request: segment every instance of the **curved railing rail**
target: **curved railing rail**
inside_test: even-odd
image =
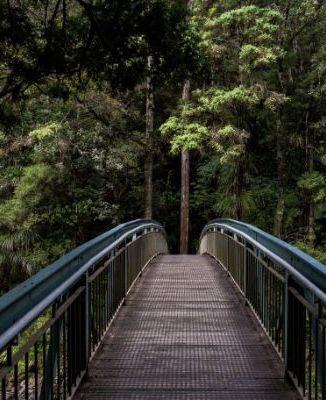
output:
[[[210,222],[202,231],[199,250],[200,254],[209,254],[218,260],[232,278],[246,299],[277,350],[284,363],[286,375],[291,378],[304,398],[313,399],[326,399],[326,345],[325,341],[326,319],[326,266],[292,246],[251,225],[232,220],[220,219]]]
[[[65,399],[72,396],[87,368],[88,363],[118,309],[121,305],[134,282],[151,259],[159,254],[168,252],[166,235],[162,226],[155,221],[147,220],[136,220],[119,226],[77,248],[0,298],[0,399]]]

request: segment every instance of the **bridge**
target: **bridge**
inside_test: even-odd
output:
[[[159,223],[149,220],[137,220],[121,225],[77,248],[0,298],[0,396],[1,400],[18,399],[224,399],[274,400],[303,398],[317,400],[326,398],[325,337],[326,267],[304,253],[253,226],[236,221],[219,219],[208,223],[202,232],[197,255],[169,255],[167,234]]]

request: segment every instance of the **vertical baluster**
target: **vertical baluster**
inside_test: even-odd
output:
[[[306,348],[300,349],[301,342],[305,345],[305,344],[301,339],[302,333],[300,330],[299,316],[300,312],[299,303],[297,299],[296,299],[294,295],[291,296],[293,296],[294,308],[294,321],[295,327],[294,331],[295,344],[293,347],[294,352],[295,368],[296,377],[298,378],[298,382],[300,386],[301,381],[302,371],[300,371],[302,368],[300,360],[300,352],[304,354],[305,354]],[[305,375],[304,373],[303,386],[305,390]],[[306,326],[304,326],[304,329],[306,329]],[[295,333],[299,333],[296,335]]]
[[[6,398],[6,377],[5,377],[3,378],[2,379],[2,400],[6,400],[7,396]]]
[[[96,277],[94,281],[95,297],[95,322],[96,337],[95,340],[95,347],[97,346],[99,338],[99,290],[98,277]]]
[[[84,347],[82,344],[82,333],[86,327],[82,325],[82,315],[83,311],[82,310],[81,298],[80,294],[76,300],[75,299],[77,313],[75,318],[76,330],[76,382],[78,381],[77,380],[80,375],[82,367],[81,362],[82,364],[83,351]]]
[[[30,353],[26,352],[25,357],[24,374],[25,392],[25,399],[28,400],[29,400],[29,354]]]
[[[73,369],[72,365],[73,363],[72,359],[73,345],[72,340],[73,342],[72,335],[72,305],[69,306],[67,313],[67,384],[68,390],[67,392],[69,396],[71,396],[72,390],[72,369]]]
[[[271,332],[272,320],[271,321],[272,315],[272,311],[271,313],[272,307],[271,303],[272,295],[272,274],[269,270],[268,273],[267,294],[267,305],[268,303],[267,310],[268,315],[267,322],[268,324],[267,329],[269,336],[271,336]]]
[[[96,311],[95,302],[95,284],[94,279],[90,284],[89,291],[90,289],[89,297],[90,295],[90,306],[91,308],[90,313],[91,321],[90,319],[91,329],[91,352],[94,352],[95,346],[95,320],[96,322],[95,315]]]
[[[283,319],[282,311],[282,307],[283,293],[282,295],[283,284],[282,280],[280,280],[278,286],[278,349],[281,354],[282,354],[282,317]]]
[[[56,339],[57,343],[56,348],[57,346],[57,399],[60,399],[61,397],[61,318],[60,318],[56,321],[57,329],[56,335],[57,337]]]
[[[244,243],[243,254],[243,274],[243,280],[244,288],[243,289],[245,297],[246,298],[248,297],[247,288],[247,248],[246,243]]]
[[[325,358],[326,354],[325,353],[325,327],[326,326],[322,325],[322,334],[321,347],[322,351],[321,358],[322,362],[321,371],[321,399],[324,400],[325,400],[325,385],[326,387],[325,380]]]
[[[271,336],[274,343],[275,343],[276,324],[276,279],[273,273],[272,276],[272,317],[272,334]]]
[[[104,314],[105,304],[104,287],[103,272],[101,272],[98,277],[99,283],[99,312],[100,310],[99,316],[100,334],[100,338],[102,337],[104,330]]]
[[[310,312],[308,312],[309,316],[309,322],[308,327],[309,325],[308,334],[308,342],[309,340],[308,351],[309,351],[308,356],[309,363],[308,378],[309,392],[308,396],[309,400],[311,400],[312,396],[312,316]]]
[[[268,304],[268,300],[267,291],[268,283],[267,285],[269,271],[267,269],[264,265],[262,265],[263,281],[263,286],[262,290],[263,296],[263,324],[266,329],[268,322],[268,310],[267,312]]]
[[[110,283],[110,293],[111,293],[110,297],[111,305],[110,316],[112,320],[113,315],[113,309],[114,299],[113,282],[113,267],[114,261],[112,260],[110,264],[110,277],[109,275]]]
[[[110,322],[111,318],[112,308],[111,310],[112,305],[112,301],[111,294],[112,296],[111,283],[111,278],[110,280],[111,272],[111,261],[108,265],[107,271],[108,287],[108,314],[109,312],[108,318],[108,322]]]
[[[320,316],[320,305],[318,302],[318,318],[317,318],[314,320],[315,324],[315,347],[314,345],[315,350],[314,355],[315,353],[315,399],[318,400],[318,376],[319,372],[318,370],[319,364],[318,366],[319,350],[319,326],[318,319]]]
[[[67,348],[67,312],[65,312],[63,316],[63,334],[62,332],[63,338],[63,386],[63,396],[64,400],[66,400],[67,396]]]
[[[15,400],[18,400],[19,396],[19,387],[18,370],[18,364],[15,364],[14,369],[14,396]]]
[[[45,394],[46,390],[48,377],[47,377],[46,358],[46,351],[47,343],[46,332],[45,332],[42,337],[42,364],[43,375],[42,390],[42,394],[44,397],[45,399]]]
[[[54,388],[54,372],[53,368],[54,364],[54,345],[55,347],[54,338],[54,331],[55,329],[53,325],[50,329],[49,349],[49,354],[50,362],[48,363],[49,367],[49,398],[51,399],[53,398]]]
[[[289,368],[288,361],[288,354],[289,350],[288,346],[289,330],[289,299],[288,282],[289,276],[288,278],[288,273],[286,270],[285,274],[284,293],[284,302],[283,300],[284,307],[283,311],[284,315],[283,332],[283,339],[284,355],[285,369],[287,372],[288,366]],[[292,339],[291,342],[292,344]]]
[[[72,319],[72,331],[73,335],[72,339],[73,343],[73,358],[72,356],[73,362],[73,370],[72,383],[74,387],[76,384],[78,372],[78,338],[80,337],[80,333],[78,331],[78,315],[79,311],[78,308],[78,298],[72,303],[73,308]]]
[[[89,276],[89,272],[87,271],[85,275],[85,279],[84,304],[84,314],[85,328],[84,326],[85,332],[85,368],[87,369],[89,357],[90,357],[90,289]]]
[[[106,266],[106,268],[103,272],[104,282],[105,282],[104,286],[105,294],[105,327],[107,330],[108,324],[109,304],[108,289],[108,276],[107,269],[108,271],[108,266]]]
[[[38,379],[38,344],[38,340],[34,345],[34,382],[35,386],[34,393],[35,399],[38,399],[38,384],[39,386]]]
[[[124,249],[123,253],[124,261],[125,281],[125,297],[126,295],[129,287],[129,283],[128,278],[130,274],[131,276],[132,281],[134,278],[133,271],[128,271],[127,253],[127,241],[125,241],[124,244]]]
[[[278,349],[279,343],[279,328],[278,324],[279,322],[279,281],[278,277],[275,277],[276,293],[275,312],[275,344],[277,347]]]

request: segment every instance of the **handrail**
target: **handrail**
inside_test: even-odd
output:
[[[41,313],[59,296],[69,289],[83,274],[92,265],[108,254],[129,238],[138,233],[147,229],[157,229],[165,235],[164,229],[161,225],[154,221],[140,219],[123,224],[80,246],[58,260],[46,268],[24,282],[0,298],[0,349],[7,345],[9,341],[14,339],[18,333],[26,327]]]
[[[216,219],[209,222],[203,230],[201,236],[207,231],[208,227],[215,225],[215,227],[224,225],[228,230],[248,235],[251,239],[255,240],[255,244],[259,244],[262,245],[274,254],[278,256],[285,261],[310,281],[317,287],[324,292],[326,292],[326,266],[317,260],[300,250],[278,238],[267,233],[253,225],[230,219]]]
[[[216,227],[224,229],[236,234],[250,243],[260,250],[272,260],[276,263],[284,268],[300,283],[308,289],[326,304],[326,293],[321,289],[320,284],[315,283],[307,277],[309,274],[309,270],[303,274],[296,268],[296,264],[292,265],[281,256],[281,251],[278,251],[279,254],[275,253],[275,246],[273,250],[268,246],[268,241],[272,239],[271,243],[276,242],[281,250],[283,243],[286,250],[290,251],[297,257],[304,255],[306,263],[310,259],[313,261],[309,264],[313,269],[317,264],[324,268],[323,277],[326,281],[326,266],[299,250],[281,240],[276,238],[253,226],[232,220],[232,224],[227,223],[228,220],[217,220],[206,225],[201,235],[201,239],[205,233]],[[236,228],[231,225],[236,225],[235,222],[246,229],[250,229],[257,234],[257,239],[254,239],[251,234],[246,233],[242,230]],[[259,237],[264,238],[265,245],[262,244],[257,240]],[[319,267],[317,271],[321,272]],[[226,221],[226,223],[222,222]]]

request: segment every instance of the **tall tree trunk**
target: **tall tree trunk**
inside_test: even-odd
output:
[[[283,229],[283,223],[285,208],[285,178],[286,174],[285,169],[285,163],[283,149],[281,127],[281,123],[278,119],[276,126],[277,133],[276,142],[276,159],[277,165],[278,187],[278,200],[275,214],[274,223],[274,235],[280,237],[281,237]]]
[[[146,128],[145,145],[146,147],[145,152],[144,175],[144,211],[145,218],[151,219],[153,215],[153,208],[152,204],[153,192],[153,144],[154,122],[154,98],[153,75],[153,56],[149,56],[148,59],[147,93],[146,96]]]
[[[309,110],[306,114],[306,170],[308,173],[312,173],[314,169],[314,159],[313,148],[314,138],[309,129]],[[309,197],[308,224],[308,229],[307,242],[309,246],[314,247],[316,243],[315,222],[315,206],[312,193],[309,193]]]
[[[236,172],[235,176],[235,180],[234,184],[235,188],[235,209],[234,214],[236,219],[240,221],[243,219],[243,215],[242,198],[244,182],[244,156],[241,156],[241,157],[238,163]]]
[[[181,156],[181,199],[180,222],[180,254],[187,254],[189,245],[189,204],[190,182],[190,154],[188,150],[183,150]],[[187,79],[184,84],[183,90],[183,94],[182,98],[184,102],[189,101],[190,97],[191,88],[191,84],[189,79]]]

